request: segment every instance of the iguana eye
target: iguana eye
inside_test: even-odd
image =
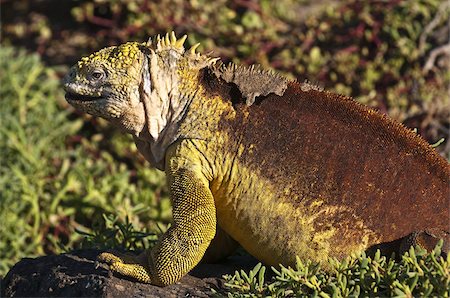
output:
[[[93,80],[97,81],[103,79],[105,75],[104,71],[103,71],[99,69],[97,69],[93,70],[90,74],[90,78]]]

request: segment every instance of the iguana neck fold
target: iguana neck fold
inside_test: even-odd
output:
[[[176,141],[181,135],[180,125],[183,118],[185,118],[190,104],[198,92],[199,88],[198,77],[199,70],[197,64],[193,67],[180,51],[170,49],[160,52],[150,50],[147,56],[143,63],[142,72],[142,80],[140,88],[141,100],[144,109],[145,119],[145,124],[140,132],[134,136],[142,143],[146,143],[151,152],[150,162],[159,168],[163,168],[164,158],[165,153],[169,145]]]

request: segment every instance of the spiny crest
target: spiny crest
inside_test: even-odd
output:
[[[248,67],[242,66],[236,66],[235,64],[231,63],[227,65],[221,63],[212,68],[212,70],[216,77],[223,80],[228,83],[234,83],[238,88],[244,98],[247,105],[249,106],[253,104],[257,96],[265,96],[271,93],[281,96],[286,89],[289,82],[286,78],[270,70],[263,69],[258,65],[253,65]]]
[[[311,90],[320,91],[324,91],[324,90],[323,86],[322,86],[317,83],[313,83],[305,79],[303,83],[300,83],[300,87],[303,92],[307,92]]]
[[[177,39],[175,34],[173,31],[169,34],[168,32],[166,35],[161,38],[159,34],[156,38],[155,50],[160,51],[170,49],[180,50],[184,53],[184,43],[187,38],[187,35],[183,35],[180,39]],[[152,39],[150,37],[146,44],[149,47],[153,45],[152,43]]]
[[[255,64],[248,66],[243,66],[239,65],[239,66],[233,63],[223,64],[225,63],[219,62],[221,63],[217,64],[216,68],[223,73],[242,73],[248,75],[266,76],[276,80],[283,80],[283,81],[287,80],[285,77],[274,71],[270,69],[264,69],[261,65],[257,64]]]
[[[152,46],[155,51],[159,52],[167,50],[175,50],[182,54],[186,53],[188,57],[194,60],[206,62],[208,64],[212,64],[221,59],[219,58],[214,58],[207,55],[203,55],[195,51],[201,45],[198,43],[194,44],[191,48],[186,51],[184,47],[184,43],[187,39],[187,35],[183,35],[182,37],[178,39],[173,31],[170,34],[168,33],[164,36],[157,35],[156,40],[154,45],[151,38],[145,43],[144,43],[147,47],[152,48]]]

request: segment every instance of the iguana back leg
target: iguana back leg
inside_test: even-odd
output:
[[[433,250],[441,238],[443,241],[442,252],[446,255],[450,252],[450,233],[441,230],[435,229],[428,229],[423,231],[414,232],[403,238],[399,248],[399,253],[402,254],[409,250],[410,246],[418,246],[425,249],[429,252]]]
[[[383,255],[388,256],[395,254],[397,258],[399,257],[409,250],[411,246],[418,246],[430,252],[435,248],[435,247],[441,238],[444,241],[442,249],[442,254],[447,255],[450,251],[450,233],[448,232],[437,229],[428,229],[424,231],[417,231],[399,239],[389,242],[382,243],[375,245],[371,247],[366,251],[369,255],[373,255],[379,249]]]

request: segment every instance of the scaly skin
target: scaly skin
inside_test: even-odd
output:
[[[98,259],[109,264],[112,271],[149,283],[164,285],[174,283],[189,271],[206,255],[210,261],[232,252],[237,242],[258,259],[270,265],[294,265],[296,257],[321,262],[330,257],[342,257],[353,253],[380,248],[385,253],[405,250],[410,244],[418,244],[430,249],[440,239],[444,239],[444,250],[449,250],[450,198],[449,186],[450,166],[423,139],[398,123],[345,97],[322,91],[311,85],[288,81],[280,76],[259,69],[221,66],[213,59],[183,48],[184,37],[180,40],[168,35],[154,43],[130,43],[102,50],[79,61],[65,79],[66,98],[74,106],[89,113],[106,118],[133,135],[138,149],[152,165],[166,172],[173,208],[174,224],[161,238],[155,248],[137,257],[123,256],[112,253],[102,253]]]

